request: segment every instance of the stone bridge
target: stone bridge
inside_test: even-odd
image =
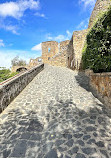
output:
[[[11,69],[12,72],[19,72],[29,70],[31,68],[27,65],[25,66],[13,66]]]
[[[0,115],[0,158],[62,158],[111,158],[111,111],[104,106],[98,99],[94,97],[89,88],[89,82],[87,77],[82,73],[78,73],[77,71],[73,71],[66,68],[57,67],[49,66],[45,66],[44,70],[39,73],[14,100]]]

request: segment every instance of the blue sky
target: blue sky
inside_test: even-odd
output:
[[[24,59],[28,62],[30,58],[35,58],[39,56],[41,56],[41,42],[51,40],[55,40],[59,42],[65,40],[70,39],[72,35],[73,31],[85,29],[87,28],[89,19],[96,0],[42,0],[0,0],[0,68],[1,66],[8,67],[8,69],[11,65],[11,61],[15,56],[19,56],[20,58]]]

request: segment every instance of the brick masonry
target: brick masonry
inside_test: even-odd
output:
[[[24,88],[28,85],[39,72],[43,70],[44,66],[44,64],[40,64],[42,65],[37,66],[30,70],[25,72],[20,75],[16,77],[11,79],[3,84],[3,82],[0,86],[0,112],[2,112],[10,103]]]

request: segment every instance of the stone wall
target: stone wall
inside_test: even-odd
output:
[[[42,45],[42,59],[44,63],[50,63],[50,59],[56,54],[58,53],[58,42],[54,41],[46,41],[48,42],[43,42]]]
[[[63,41],[58,44],[58,50],[59,52],[54,56],[50,59],[50,64],[54,66],[59,66],[66,67],[67,65],[67,52],[68,46],[70,41],[68,40],[64,41]]]
[[[35,59],[30,59],[29,66],[30,68],[41,64],[42,62],[42,57],[38,57]]]
[[[73,35],[68,45],[67,54],[67,67],[73,69],[74,69],[74,53],[73,40]]]
[[[34,68],[21,74],[22,75],[18,76],[12,78],[6,82],[6,81],[2,83],[0,83],[0,112],[2,112],[10,103],[24,88],[28,85],[39,72],[43,70],[44,66],[44,64],[41,64],[41,65]]]
[[[89,24],[88,28],[91,28],[95,22],[96,20],[97,22],[97,20],[100,15],[101,14],[105,12],[106,10],[107,12],[107,10],[111,4],[111,0],[97,0],[94,8],[91,15],[89,22]]]
[[[72,69],[81,70],[82,68],[82,62],[81,60],[82,56],[82,52],[86,38],[86,36],[89,30],[93,25],[98,18],[98,16],[100,13],[101,11],[102,13],[105,12],[109,7],[110,4],[111,6],[111,0],[97,0],[93,11],[90,18],[88,29],[80,31],[74,31],[72,37],[70,41],[64,41],[60,43],[56,42],[57,41],[53,41],[43,42],[42,45],[42,58],[44,63],[46,63],[57,66],[62,66],[67,67]],[[49,50],[50,47],[50,52]]]
[[[56,66],[60,66],[67,67],[73,69],[80,69],[81,60],[82,54],[82,50],[84,46],[85,38],[86,40],[87,30],[83,30],[81,31],[76,31],[74,32],[72,37],[71,40],[68,40],[58,43],[54,41],[43,42],[42,45],[42,58],[44,63],[50,64]],[[50,47],[50,53],[48,50]]]
[[[90,79],[90,83],[91,89],[94,95],[98,97],[101,101],[103,101],[106,105],[107,106],[111,108],[111,72],[107,73],[96,73],[90,72],[89,75]]]
[[[42,59],[43,58],[39,57],[35,59],[30,59],[30,60],[29,64],[28,64],[24,66],[12,66],[11,71],[12,72],[18,72],[25,71],[37,66],[41,64],[42,64]],[[20,70],[21,71],[19,71],[19,70]]]
[[[82,52],[86,38],[87,32],[87,30],[83,30],[81,31],[77,31],[73,32],[73,45],[74,53],[74,57],[73,61],[74,60],[73,62],[74,66],[73,64],[74,69],[78,69],[77,70],[81,69],[81,64]]]

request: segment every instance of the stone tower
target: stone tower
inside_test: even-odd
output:
[[[44,63],[49,63],[50,59],[56,54],[57,54],[59,50],[58,49],[58,42],[54,41],[46,41],[48,42],[43,42],[42,45],[42,59]]]
[[[93,10],[89,21],[89,25],[88,28],[91,28],[95,22],[98,18],[101,13],[103,13],[108,10],[109,6],[111,6],[111,0],[97,0],[95,6]]]

